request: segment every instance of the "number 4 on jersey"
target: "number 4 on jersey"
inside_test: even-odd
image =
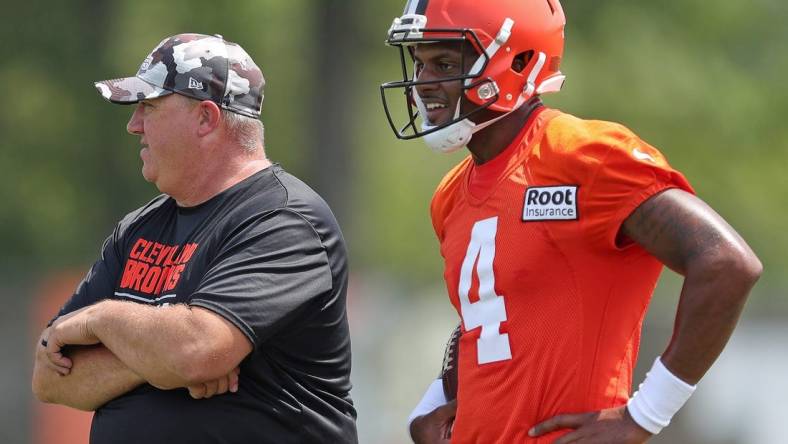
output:
[[[459,285],[459,297],[463,322],[466,331],[481,327],[481,334],[477,342],[478,363],[482,364],[512,359],[508,334],[500,334],[500,324],[507,320],[503,296],[495,294],[495,279],[493,265],[495,254],[495,241],[498,218],[493,217],[476,222],[472,229],[471,237],[466,254],[462,264]],[[469,296],[474,268],[477,274],[479,283],[479,300],[475,302],[470,302]]]

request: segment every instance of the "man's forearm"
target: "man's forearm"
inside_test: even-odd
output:
[[[223,377],[232,371],[251,349],[251,343],[234,327],[228,327],[228,323],[214,314],[207,315],[205,310],[192,308],[182,304],[160,307],[155,307],[129,302],[105,301],[95,305],[92,313],[88,314],[89,330],[128,367],[151,384],[162,389],[190,386]]]
[[[75,348],[68,353],[73,362],[71,372],[66,376],[59,375],[52,367],[47,365],[47,357],[42,346],[38,345],[36,349],[36,358],[33,375],[33,391],[37,398],[44,402],[59,404],[86,411],[93,411],[107,402],[131,390],[145,382],[142,378],[132,371],[110,351],[102,345]]]

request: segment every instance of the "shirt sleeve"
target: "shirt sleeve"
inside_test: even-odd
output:
[[[332,276],[326,251],[318,235],[311,225],[297,213],[290,210],[278,210],[242,226],[222,245],[216,257],[190,299],[190,305],[206,308],[224,317],[240,329],[256,347],[310,307],[310,302],[318,300],[332,291]]]
[[[49,326],[56,318],[94,304],[104,299],[111,297],[119,276],[121,265],[117,248],[118,228],[116,227],[112,234],[104,241],[99,259],[92,266],[78,286],[75,292],[60,310],[56,317],[51,320]]]
[[[678,188],[694,194],[694,191],[683,175],[671,167],[664,156],[658,150],[642,140],[623,126],[610,124],[600,135],[595,143],[590,144],[585,151],[591,177],[586,188],[578,191],[582,204],[580,215],[589,241],[604,248],[620,249],[627,244],[619,244],[617,238],[622,224],[631,213],[647,199],[666,189]]]

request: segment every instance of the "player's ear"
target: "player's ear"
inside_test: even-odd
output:
[[[197,107],[198,131],[198,135],[202,137],[207,135],[214,131],[219,126],[221,119],[221,110],[217,104],[208,100],[204,100],[199,103]]]

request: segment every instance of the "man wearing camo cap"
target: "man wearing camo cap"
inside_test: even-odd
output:
[[[137,104],[126,130],[140,137],[143,177],[164,193],[122,219],[104,243],[99,257],[72,297],[43,332],[36,353],[32,388],[39,399],[94,412],[90,443],[357,443],[354,408],[350,396],[350,345],[346,312],[347,267],[344,240],[330,209],[314,191],[265,157],[260,117],[264,80],[259,68],[241,47],[217,35],[181,34],[163,40],[142,63],[135,77],[96,82],[96,89],[111,103]]]

